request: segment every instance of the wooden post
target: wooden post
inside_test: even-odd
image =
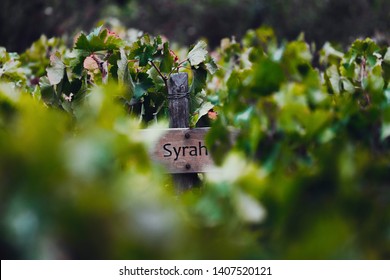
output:
[[[187,73],[178,73],[171,75],[168,81],[168,97],[169,103],[170,125],[171,128],[189,128],[189,94],[188,77]],[[173,178],[175,186],[177,192],[182,192],[186,190],[190,189],[199,184],[199,178],[197,173],[188,173],[186,174],[173,174]],[[185,167],[190,170],[191,166],[189,164]]]

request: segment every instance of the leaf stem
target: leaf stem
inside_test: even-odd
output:
[[[168,90],[168,82],[167,84],[168,79],[160,70],[155,63],[151,60],[150,61],[151,65],[155,68],[159,75],[163,80],[166,87]]]
[[[178,70],[184,63],[188,62],[188,59],[186,59],[178,63],[178,65],[174,68],[172,70],[169,74],[169,76],[174,72]]]

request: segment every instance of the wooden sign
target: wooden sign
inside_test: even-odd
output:
[[[161,129],[161,136],[152,146],[150,153],[152,159],[164,165],[169,173],[188,173],[209,172],[214,169],[214,164],[209,151],[205,144],[205,136],[209,129],[210,128],[196,128],[192,129],[186,128],[173,128],[169,129]],[[153,130],[145,130],[143,133],[146,138],[149,133],[153,133]]]

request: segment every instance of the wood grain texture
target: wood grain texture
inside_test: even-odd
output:
[[[170,125],[171,128],[185,128],[189,127],[189,100],[188,95],[189,91],[188,80],[188,73],[178,73],[171,75],[168,81],[168,97],[169,103]],[[177,192],[182,192],[186,190],[190,189],[200,184],[200,181],[197,173],[189,173],[185,174],[173,174],[173,179]]]
[[[169,103],[170,125],[171,128],[184,128],[189,127],[189,103],[188,94],[185,98],[185,96],[189,91],[188,81],[188,77],[187,73],[179,73],[177,74],[173,74],[168,81],[168,93]],[[182,94],[183,97],[176,98],[174,97]]]

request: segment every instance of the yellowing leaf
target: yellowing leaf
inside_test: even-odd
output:
[[[46,68],[48,78],[51,85],[56,85],[60,83],[64,76],[65,66],[63,62],[61,61],[59,53],[55,53],[50,56],[50,63],[51,67]]]
[[[190,52],[189,52],[187,57],[190,62],[191,65],[193,66],[197,66],[206,60],[206,57],[208,53],[206,49],[207,48],[207,44],[203,41],[199,41]]]
[[[92,56],[88,56],[87,59],[86,57],[83,63],[83,67],[88,70],[91,71],[93,71],[99,68],[99,67],[96,61]]]

